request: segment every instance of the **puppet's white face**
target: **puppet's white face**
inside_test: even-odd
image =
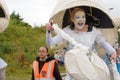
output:
[[[85,12],[83,11],[79,11],[75,13],[74,20],[75,27],[78,29],[82,29],[84,27],[86,20]]]

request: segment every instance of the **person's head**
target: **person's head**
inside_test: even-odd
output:
[[[41,46],[39,49],[39,55],[40,59],[45,60],[48,54],[48,48],[45,46]]]
[[[120,55],[120,46],[118,46],[117,51],[117,55]]]
[[[84,10],[80,8],[75,8],[71,13],[71,20],[74,24],[74,25],[77,29],[81,29],[85,26],[86,20],[86,14]]]

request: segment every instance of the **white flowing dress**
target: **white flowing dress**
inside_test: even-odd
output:
[[[68,27],[67,27],[63,29],[63,31],[79,43],[80,43],[88,47],[93,50],[95,49],[95,45],[98,44],[99,44],[106,50],[109,55],[115,51],[111,45],[107,42],[105,40],[103,37],[103,36],[99,30],[94,27],[93,28],[91,32],[76,32],[73,30],[72,30]],[[46,35],[46,41],[49,46],[51,46],[57,44],[63,40],[65,40],[59,35],[58,35],[54,37],[52,37],[50,33],[49,34],[47,30]],[[74,47],[73,46],[71,43],[68,43],[68,47],[67,48],[68,50]]]
[[[79,43],[80,43],[88,47],[92,50],[95,50],[96,44],[102,45],[100,46],[102,47],[107,51],[108,55],[112,55],[110,54],[113,53],[115,51],[111,45],[107,42],[105,40],[102,35],[100,31],[94,27],[93,27],[92,31],[88,32],[75,32],[75,31],[70,29],[69,26],[65,28],[62,30],[76,41]],[[63,36],[57,35],[54,37],[52,37],[51,33],[47,32],[46,33],[46,41],[49,46],[51,46],[57,44],[63,40],[65,40],[61,37]],[[69,50],[73,48],[74,46],[70,43],[68,42],[67,50]],[[65,80],[75,80],[72,78],[70,78],[70,76]]]

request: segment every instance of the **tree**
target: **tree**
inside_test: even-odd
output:
[[[14,10],[10,16],[10,19],[13,19],[9,21],[12,21],[11,23],[13,24],[11,25],[24,26],[30,27],[32,26],[22,20],[25,18],[21,18],[20,14],[18,12],[16,15]]]

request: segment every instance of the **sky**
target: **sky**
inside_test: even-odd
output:
[[[22,18],[24,19],[22,20],[28,23],[33,26],[40,26],[46,24],[49,20],[50,16],[52,12],[55,7],[55,6],[59,0],[5,0],[8,7],[9,13],[11,14],[14,10],[16,14],[19,13],[21,17]],[[109,9],[109,8],[113,8],[113,10],[110,10],[110,12],[111,14],[116,16],[120,16],[120,0],[102,0],[105,5],[105,7]]]

